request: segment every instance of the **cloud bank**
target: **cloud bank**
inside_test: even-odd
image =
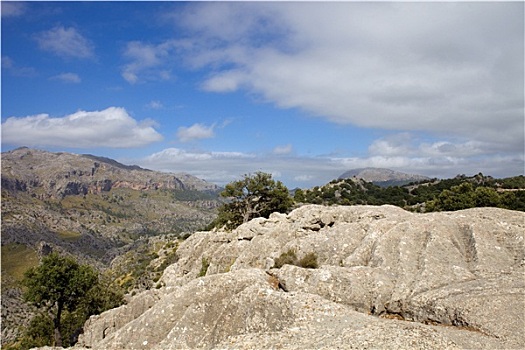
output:
[[[192,44],[187,46],[187,60],[197,67],[214,67],[214,73],[201,83],[204,90],[215,92],[231,92],[243,89],[249,91],[282,108],[298,108],[318,117],[337,123],[400,131],[423,131],[439,135],[451,135],[465,139],[494,143],[515,151],[523,149],[524,109],[524,3],[478,3],[474,6],[468,3],[335,3],[216,3],[196,4],[181,14],[176,15],[177,23],[189,31]]]
[[[240,91],[282,108],[294,108],[330,122],[380,130],[388,136],[378,137],[370,144],[366,153],[355,156],[315,156],[292,153],[292,145],[282,145],[248,158],[233,156],[219,159],[214,153],[185,153],[184,167],[168,152],[160,152],[144,161],[148,165],[166,170],[193,171],[206,179],[220,183],[245,173],[261,170],[280,175],[290,183],[307,186],[329,181],[348,169],[364,167],[384,167],[431,176],[452,177],[459,171],[469,174],[480,172],[500,177],[524,173],[524,3],[376,3],[342,2],[322,3],[217,3],[195,3],[164,16],[186,35],[184,41],[168,40],[155,46],[152,60],[136,60],[147,62],[159,69],[160,60],[181,59],[192,69],[212,70],[201,80],[201,88],[207,92],[228,93]],[[216,169],[221,169],[221,175],[215,174]]]
[[[151,126],[147,122],[139,123],[129,115],[125,109],[117,107],[112,107],[99,111],[81,111],[62,117],[52,117],[47,114],[42,114],[23,117],[9,117],[2,125],[2,143],[18,146],[52,146],[78,148],[94,148],[98,147],[121,148],[139,147],[162,140],[162,136]]]

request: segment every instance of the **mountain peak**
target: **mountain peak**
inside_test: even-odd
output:
[[[367,167],[368,168],[359,168],[350,170],[340,175],[338,179],[344,179],[354,177],[359,178],[372,183],[380,185],[398,185],[405,184],[411,182],[424,180],[428,180],[429,178],[425,176],[414,174],[412,174],[391,170],[392,169]]]

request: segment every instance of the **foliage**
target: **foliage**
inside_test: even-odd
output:
[[[273,268],[280,268],[286,264],[293,265],[297,265],[298,260],[295,252],[296,251],[291,249],[286,252],[283,252],[279,257],[275,259]]]
[[[471,177],[460,175],[452,179],[439,180],[435,179],[423,181],[402,186],[394,186],[383,188],[362,180],[354,179],[335,180],[322,187],[317,186],[309,190],[295,190],[294,200],[298,203],[305,203],[331,205],[335,204],[342,205],[382,205],[387,204],[399,206],[410,210],[439,211],[447,211],[465,209],[475,207],[498,207],[508,209],[525,211],[525,176],[520,176],[504,179],[495,179],[480,173]]]
[[[303,258],[299,259],[296,254],[295,250],[291,249],[282,253],[279,257],[275,259],[273,268],[280,268],[286,264],[293,265],[305,268],[318,268],[317,255],[313,252],[307,253]]]
[[[50,340],[47,333],[48,327],[43,326],[46,322],[44,316],[37,316],[27,330],[24,338],[27,343],[32,341],[38,344],[46,339],[51,342],[44,345],[66,346],[74,344],[79,331],[89,316],[106,310],[122,304],[123,297],[115,288],[111,288],[107,282],[99,279],[98,275],[90,266],[78,264],[73,258],[63,257],[55,252],[43,258],[39,266],[31,268],[26,272],[22,283],[25,288],[24,297],[27,301],[40,308],[45,315],[49,315],[52,322],[53,336]]]
[[[29,325],[24,332],[20,340],[20,344],[19,348],[23,349],[27,349],[35,347],[42,347],[53,343],[54,337],[54,331],[53,322],[50,316],[46,314],[41,313],[34,316]]]
[[[201,268],[199,272],[198,277],[202,277],[206,275],[208,268],[210,264],[209,260],[207,258],[203,257],[201,260]]]
[[[221,196],[228,199],[228,202],[219,207],[217,219],[213,223],[213,227],[226,227],[226,229],[232,229],[256,217],[263,217],[268,218],[271,213],[276,212],[284,213],[289,211],[293,205],[293,201],[289,194],[288,189],[279,181],[273,180],[271,174],[260,172],[250,175],[245,175],[243,179],[229,183],[221,194]]]
[[[299,260],[298,266],[305,268],[311,268],[313,269],[318,268],[317,255],[313,252],[309,252],[311,253],[307,253],[304,257]]]

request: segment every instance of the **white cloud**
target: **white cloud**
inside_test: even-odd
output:
[[[59,80],[66,83],[80,83],[81,81],[81,79],[78,74],[74,73],[62,73],[52,77],[50,78],[54,80]]]
[[[164,107],[161,101],[155,100],[151,101],[150,102],[147,106],[148,108],[158,110],[163,108]]]
[[[390,135],[374,141],[368,153],[360,156],[350,157],[319,156],[290,154],[282,154],[261,151],[261,153],[188,151],[183,149],[172,148],[161,151],[143,159],[134,159],[129,162],[153,169],[174,172],[186,172],[220,185],[239,179],[242,175],[262,171],[272,174],[290,188],[300,187],[307,188],[324,184],[338,177],[346,171],[357,168],[372,167],[387,168],[404,172],[425,175],[430,177],[449,178],[461,174],[473,175],[480,172],[497,177],[505,177],[523,174],[525,163],[524,155],[496,149],[491,144],[468,141],[461,141],[449,139],[435,140],[422,139],[408,133]]]
[[[122,77],[131,84],[135,84],[142,79],[151,80],[167,80],[171,79],[171,72],[167,69],[162,69],[164,63],[166,65],[166,60],[174,51],[178,46],[178,42],[173,40],[169,40],[157,45],[147,44],[138,41],[128,42],[123,56],[130,62],[125,65],[122,70]]]
[[[384,138],[378,139],[372,142],[368,149],[371,155],[382,155],[387,156],[406,155],[412,152],[413,147],[412,140],[413,137],[408,133],[406,132],[388,136]]]
[[[49,30],[42,32],[35,36],[39,46],[42,50],[51,52],[59,56],[65,57],[82,58],[90,58],[94,56],[94,51],[92,43],[78,32],[75,28],[71,27],[67,28],[63,26],[57,26]]]
[[[294,177],[294,180],[298,182],[307,182],[313,179],[315,177],[312,175],[299,175]]]
[[[291,144],[286,144],[288,145],[278,146],[273,149],[273,153],[277,155],[285,155],[290,154],[293,150],[293,148]]]
[[[177,148],[168,148],[141,159],[134,159],[129,161],[151,169],[176,173],[181,172],[185,172],[214,183],[223,184],[236,180],[243,174],[253,172],[250,167],[245,165],[257,160],[255,155],[241,152],[208,152],[188,151]]]
[[[125,109],[116,107],[111,107],[101,111],[81,111],[62,117],[51,117],[47,114],[42,114],[24,117],[9,117],[2,125],[2,142],[10,145],[27,146],[54,146],[80,148],[102,147],[119,148],[139,147],[162,140],[162,136],[148,123],[140,124],[127,113]]]
[[[32,67],[25,67],[17,65],[11,57],[7,56],[2,56],[1,60],[1,64],[2,68],[10,72],[9,73],[15,76],[24,77],[33,77],[37,75],[37,74],[36,70]]]
[[[348,123],[364,127],[394,130],[422,131],[438,135],[453,135],[477,141],[504,144],[516,151],[522,151],[524,140],[524,27],[523,5],[519,3],[368,3],[343,2],[320,3],[207,3],[197,5],[176,18],[193,35],[193,44],[188,49],[186,58],[197,67],[212,67],[214,73],[201,84],[206,91],[227,92],[246,89],[283,108],[298,108],[336,123]]]
[[[208,126],[203,124],[197,123],[189,127],[179,127],[177,133],[177,137],[179,141],[184,143],[195,140],[202,139],[212,138],[215,136],[214,132],[215,124]]]
[[[26,4],[21,2],[6,1],[2,1],[0,4],[1,9],[0,13],[2,18],[13,17],[15,17],[20,16],[24,14],[26,9]]]

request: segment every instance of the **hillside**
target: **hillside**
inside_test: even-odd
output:
[[[218,197],[219,187],[187,174],[172,174],[158,172],[122,164],[110,159],[96,156],[49,152],[25,148],[2,153],[1,173],[2,195],[1,207],[2,279],[2,341],[11,340],[16,333],[11,327],[16,327],[26,322],[32,312],[21,303],[19,284],[25,270],[38,263],[39,256],[51,250],[73,256],[79,261],[110,272],[126,291],[134,289],[140,290],[151,286],[151,278],[157,278],[164,260],[169,261],[170,255],[161,253],[163,245],[169,246],[165,236],[172,241],[179,236],[188,234],[209,224],[216,217],[216,208],[220,203]]]
[[[399,186],[414,182],[429,180],[429,178],[425,176],[413,174],[409,174],[384,168],[361,168],[349,170],[338,177],[339,180],[353,178],[361,179],[367,182],[370,182],[382,187],[395,186]]]
[[[255,219],[230,232],[197,232],[179,246],[176,252],[176,262],[166,269],[156,288],[137,295],[126,305],[89,318],[77,348],[132,349],[261,349],[273,348],[292,349],[380,348],[425,349],[520,349],[525,348],[523,303],[525,288],[524,213],[494,208],[478,208],[454,212],[421,214],[408,212],[393,206],[325,206],[306,205],[288,214],[274,214],[268,219]],[[306,268],[291,260],[281,267],[275,263],[293,255],[302,261],[308,256],[317,262]]]
[[[522,175],[509,178],[498,179],[480,174],[468,177],[461,175],[451,179],[437,179],[425,180],[401,186],[395,186],[381,187],[375,184],[356,177],[334,180],[325,185],[306,190],[295,190],[294,195],[296,202],[303,203],[331,205],[335,204],[344,205],[352,205],[361,204],[378,205],[389,204],[398,206],[409,210],[426,212],[433,211],[448,211],[479,207],[499,207],[507,209],[525,211],[525,177]]]
[[[33,233],[57,235],[68,236],[70,242],[89,236],[102,241],[110,241],[116,244],[128,243],[141,236],[165,233],[179,233],[196,229],[204,225],[213,218],[214,210],[218,204],[218,187],[187,174],[173,174],[157,172],[134,166],[127,166],[106,158],[65,153],[54,153],[24,148],[2,153],[2,206],[3,242],[24,240],[25,245],[28,240],[15,233],[22,228]]]

